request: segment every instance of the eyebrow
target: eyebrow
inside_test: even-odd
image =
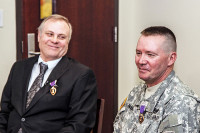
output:
[[[158,55],[158,54],[152,51],[148,51],[144,52],[148,54],[149,53],[156,55]]]
[[[145,53],[151,53],[157,55],[158,55],[158,54],[152,51],[145,51]],[[141,52],[141,50],[136,49],[136,52]]]
[[[52,33],[56,33],[50,30],[47,31],[44,32],[46,33],[51,32]],[[67,36],[67,35],[63,33],[59,33],[58,35],[63,35]]]

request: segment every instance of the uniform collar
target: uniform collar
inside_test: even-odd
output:
[[[146,111],[151,112],[153,112],[157,104],[160,99],[160,98],[164,92],[171,82],[172,80],[175,76],[175,72],[173,70],[168,76],[161,84],[158,88],[156,92],[151,96],[147,99],[145,99],[144,93],[146,89],[146,84],[142,84],[142,89],[140,95],[142,97],[138,99],[135,103],[135,105],[140,106],[143,101],[147,101],[148,103],[147,108],[146,106]]]
[[[152,96],[147,99],[148,103],[149,103],[146,110],[150,112],[153,112],[155,107],[156,107],[157,104],[160,98],[166,89],[169,85],[172,80],[175,76],[175,72],[173,70],[168,76],[161,84],[158,89]]]

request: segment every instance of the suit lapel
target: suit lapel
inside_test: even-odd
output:
[[[48,80],[48,84],[49,83],[55,80],[59,79],[59,77],[63,75],[65,71],[66,72],[69,68],[70,64],[70,62],[68,58],[64,56],[61,60],[56,66],[53,70],[48,78],[47,82]]]
[[[35,57],[34,57],[26,62],[24,68],[25,68],[24,73],[23,80],[24,84],[23,89],[21,92],[22,92],[22,99],[23,97],[22,101],[23,107],[22,105],[23,109],[23,112],[25,112],[26,107],[25,109],[26,104],[27,92],[30,78],[32,71],[32,69],[34,65],[37,61],[38,60],[38,56],[37,56]]]
[[[29,106],[26,111],[27,111],[31,108],[37,103],[40,98],[50,91],[51,86],[50,85],[51,82],[57,80],[69,69],[70,63],[70,62],[68,58],[64,56],[55,67],[52,71],[47,80],[44,86],[37,92]]]

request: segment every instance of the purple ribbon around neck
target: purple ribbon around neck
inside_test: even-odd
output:
[[[140,108],[140,113],[143,114],[145,110],[145,105],[141,105]]]
[[[50,83],[51,87],[54,86],[55,86],[56,82],[56,80]]]

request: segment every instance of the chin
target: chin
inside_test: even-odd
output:
[[[148,79],[148,77],[143,75],[139,75],[139,78],[144,81],[147,81]]]

